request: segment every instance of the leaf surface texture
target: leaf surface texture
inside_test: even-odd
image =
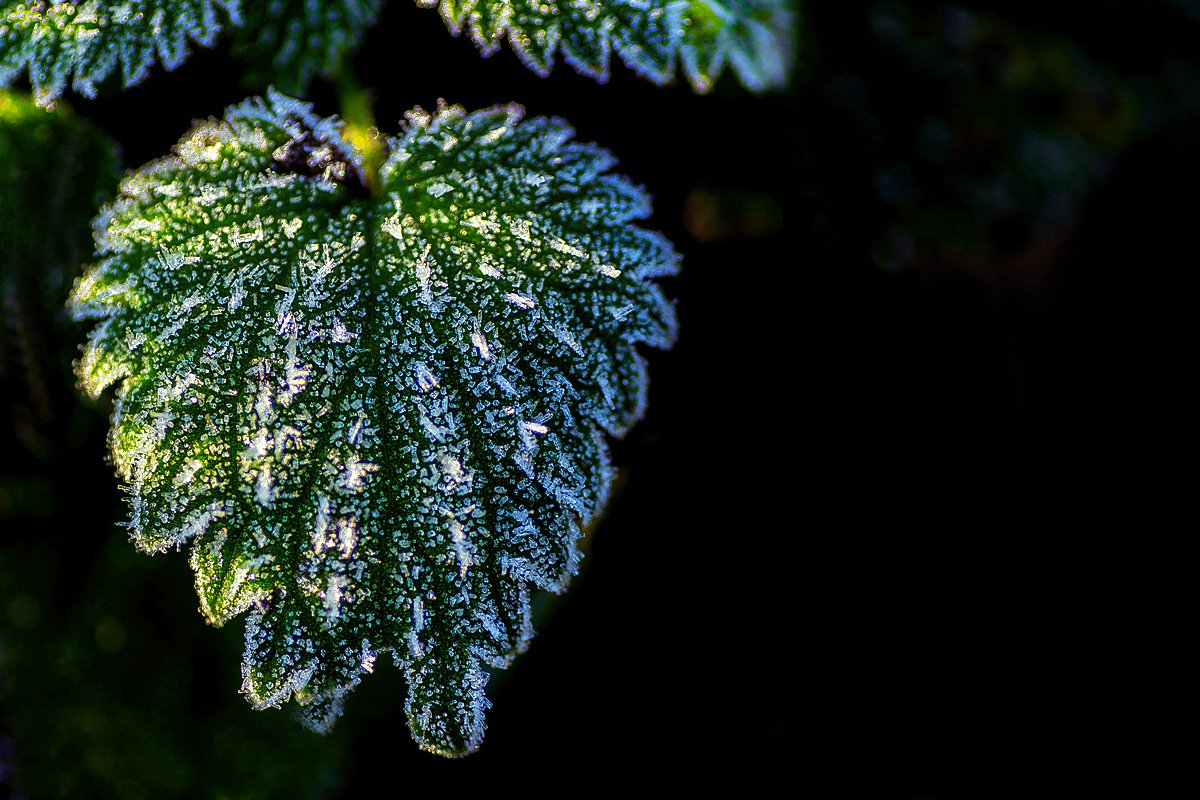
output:
[[[134,540],[148,553],[187,546],[204,615],[216,625],[248,611],[242,689],[258,709],[296,699],[313,729],[328,730],[349,690],[389,651],[409,682],[407,713],[415,738],[426,749],[453,756],[474,750],[483,734],[485,666],[503,667],[528,644],[530,587],[560,591],[577,568],[580,529],[602,505],[612,477],[603,435],[625,432],[644,410],[647,375],[635,345],[670,346],[676,326],[673,310],[651,279],[674,271],[678,260],[666,239],[631,224],[650,212],[646,194],[610,171],[614,159],[600,148],[573,142],[571,129],[556,119],[522,122],[516,105],[467,114],[457,107],[411,112],[402,135],[387,140],[377,199],[363,189],[362,155],[343,139],[336,119],[319,119],[303,104],[274,93],[229,109],[225,120],[199,126],[179,144],[178,155],[152,164],[124,182],[121,197],[97,221],[101,260],[72,293],[74,315],[99,320],[78,367],[81,384],[92,396],[119,381],[110,441],[114,463],[129,486]]]

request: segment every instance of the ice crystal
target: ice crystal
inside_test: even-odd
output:
[[[465,30],[486,57],[497,51],[505,35],[518,56],[531,69],[544,76],[550,73],[557,52],[578,72],[604,82],[608,78],[610,52],[615,50],[624,63],[639,75],[661,85],[673,79],[677,57],[685,75],[696,92],[708,91],[728,60],[747,89],[757,92],[787,85],[793,50],[795,15],[789,0],[573,0],[552,2],[505,0],[416,0],[420,6],[436,7],[455,36]]]
[[[248,611],[242,689],[256,709],[296,700],[311,728],[328,730],[348,693],[387,651],[408,678],[408,721],[421,747],[450,756],[472,752],[484,733],[486,667],[504,667],[530,641],[530,588],[560,591],[577,568],[579,531],[603,503],[612,477],[603,434],[621,435],[643,412],[647,378],[636,344],[669,347],[675,334],[674,311],[651,279],[674,271],[678,260],[665,238],[631,224],[649,213],[647,195],[610,170],[615,162],[605,150],[571,141],[571,128],[559,120],[523,121],[516,105],[467,114],[458,106],[410,112],[402,134],[387,140],[378,198],[366,194],[362,155],[342,138],[337,120],[316,118],[308,106],[273,92],[230,109],[224,121],[200,125],[178,146],[178,156],[153,163],[124,182],[121,197],[96,221],[101,262],[75,286],[73,314],[100,320],[77,367],[81,384],[92,396],[119,382],[110,440],[113,458],[131,493],[133,539],[147,553],[187,546],[204,615],[216,625]]]

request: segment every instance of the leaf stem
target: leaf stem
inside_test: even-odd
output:
[[[365,186],[372,197],[380,197],[382,193],[379,171],[386,157],[385,139],[379,132],[375,125],[373,113],[374,91],[360,85],[349,64],[343,63],[338,71],[337,88],[341,115],[344,122],[343,134],[346,140],[363,154],[362,172]]]

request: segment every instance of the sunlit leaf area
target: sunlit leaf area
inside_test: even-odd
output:
[[[1031,797],[1196,797],[1200,661],[1191,640],[1200,608],[1200,495],[1196,222],[1200,211],[1200,6],[1190,0],[1112,0],[817,3],[805,0],[529,2],[0,2],[0,798],[294,800],[499,792],[926,800]]]

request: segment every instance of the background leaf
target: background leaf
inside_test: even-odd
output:
[[[523,63],[541,76],[549,73],[558,54],[578,72],[604,83],[608,79],[610,51],[615,51],[632,71],[660,85],[673,80],[677,60],[692,87],[699,92],[708,91],[728,60],[744,85],[754,92],[785,88],[790,77],[797,11],[789,0],[593,0],[586,2],[535,3],[518,0],[490,3],[477,0],[419,0],[419,5],[436,7],[455,36],[465,30],[486,57],[496,52],[505,36]]]
[[[13,405],[18,442],[43,461],[54,459],[55,436],[70,417],[75,401],[72,385],[69,342],[80,332],[69,320],[64,305],[69,288],[92,251],[91,220],[101,205],[116,192],[118,163],[112,140],[63,106],[51,111],[37,107],[27,96],[0,90],[0,303],[3,323],[0,327],[0,380],[14,382]]]
[[[165,5],[159,0],[92,0],[84,5],[6,2],[0,8],[0,87],[7,87],[26,67],[38,104],[53,102],[69,85],[85,97],[95,97],[96,87],[120,65],[125,87],[141,84],[156,61],[172,71],[188,57],[189,42],[211,48],[223,29],[234,30],[234,47],[249,63],[243,81],[249,85],[273,83],[292,93],[305,93],[314,74],[333,77],[346,51],[358,46],[365,30],[376,22],[383,0],[335,2],[280,0],[243,6],[239,0],[193,0]],[[466,30],[485,56],[495,52],[504,34],[524,63],[540,75],[548,74],[557,52],[580,73],[606,82],[612,49],[638,74],[659,84],[673,80],[677,57],[690,84],[699,92],[707,91],[728,60],[745,86],[755,92],[786,87],[791,68],[796,14],[790,0],[613,0],[568,4],[493,4],[444,0],[438,9],[453,34]]]
[[[97,84],[107,78],[119,64],[125,87],[141,83],[158,60],[170,71],[180,65],[188,56],[190,44],[212,47],[224,24],[240,24],[238,0],[184,0],[167,5],[153,0],[132,0],[122,3],[92,1],[82,4],[62,2],[56,4],[7,2],[0,6],[0,86],[7,86],[26,67],[39,106],[54,101],[68,85],[87,98],[95,96]]]
[[[244,24],[236,28],[233,39],[233,49],[247,65],[242,81],[247,85],[263,87],[272,84],[285,93],[304,95],[314,75],[333,76],[337,71],[344,54],[357,48],[366,29],[376,22],[383,0],[350,0],[333,3],[316,3],[305,0],[275,0],[267,3],[248,3],[243,10]]]

